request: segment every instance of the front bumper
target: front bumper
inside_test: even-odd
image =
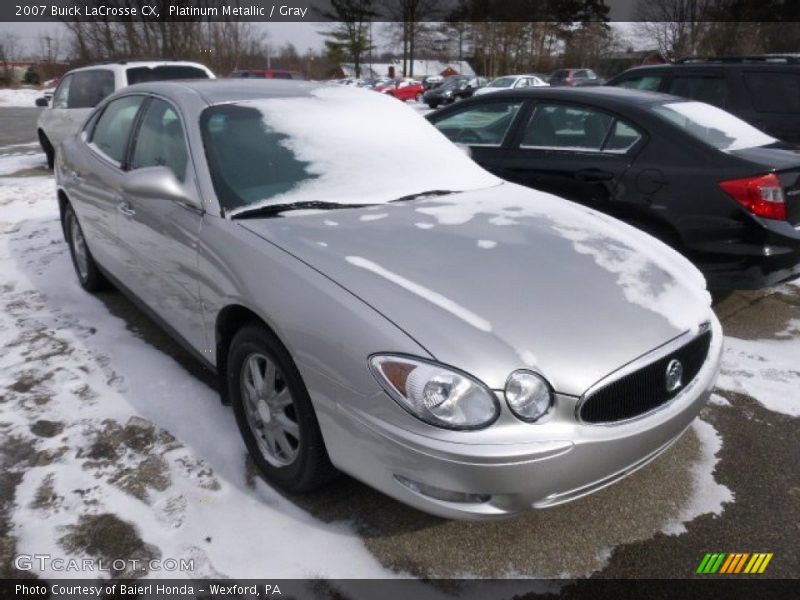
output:
[[[494,427],[530,427],[531,441],[524,443],[471,444],[468,431],[459,441],[439,439],[411,432],[365,414],[340,403],[335,411],[328,412],[320,421],[331,460],[340,469],[400,501],[432,514],[448,518],[479,519],[508,517],[535,508],[544,508],[571,501],[608,486],[645,465],[663,452],[680,437],[706,403],[715,382],[722,345],[721,328],[715,318],[711,346],[706,362],[693,382],[669,403],[635,420],[613,425],[589,425],[575,420],[576,397],[558,396],[552,418],[540,424],[525,424],[515,420],[506,409]],[[408,486],[408,481],[456,494],[479,500],[459,501],[442,500],[420,490],[420,486]]]

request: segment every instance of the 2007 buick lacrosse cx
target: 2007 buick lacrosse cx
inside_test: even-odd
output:
[[[409,106],[370,91],[300,82],[182,81],[133,85],[108,98],[93,112],[78,135],[65,141],[55,162],[63,229],[81,286],[93,292],[109,281],[128,295],[218,375],[222,400],[232,405],[245,444],[266,479],[289,491],[311,491],[342,471],[407,504],[443,517],[473,519],[500,517],[571,501],[611,484],[654,459],[680,437],[706,402],[718,370],[723,337],[702,276],[691,264],[659,241],[606,215],[541,192],[502,181],[481,168]]]

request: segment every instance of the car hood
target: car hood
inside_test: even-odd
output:
[[[285,212],[283,217],[241,220],[240,225],[291,253],[359,297],[405,331],[438,360],[470,372],[495,389],[501,389],[512,369],[525,368],[541,372],[558,392],[577,396],[607,374],[711,318],[710,301],[702,275],[689,262],[660,242],[608,216],[554,196],[506,182],[488,189],[367,207],[310,213]],[[394,348],[375,347],[375,352],[391,352]]]

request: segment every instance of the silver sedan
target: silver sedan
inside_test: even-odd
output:
[[[484,171],[412,109],[371,91],[299,82],[196,82],[137,84],[110,97],[91,114],[79,134],[64,143],[56,161],[58,196],[66,239],[81,286],[92,292],[109,282],[127,294],[218,376],[222,400],[232,405],[243,439],[255,463],[273,484],[295,492],[315,489],[341,470],[412,506],[450,518],[492,518],[568,502],[611,484],[657,457],[685,431],[706,401],[718,371],[722,337],[702,276],[684,259],[658,241],[607,216],[547,194],[505,182]],[[502,128],[505,114],[492,114],[494,128]],[[196,423],[213,437],[215,423]]]

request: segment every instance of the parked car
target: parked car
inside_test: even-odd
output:
[[[423,79],[423,85],[426,90],[436,87],[442,83],[445,78],[441,75],[434,75],[432,76],[428,76]]]
[[[80,285],[91,292],[108,280],[133,297],[218,376],[224,401],[231,404],[252,460],[273,484],[294,491],[313,490],[339,469],[405,503],[447,518],[492,518],[563,503],[609,485],[654,459],[680,436],[707,401],[718,369],[723,338],[700,273],[673,250],[635,229],[599,213],[525,187],[503,182],[478,166],[423,119],[382,94],[344,87],[293,82],[228,82],[156,83],[127,88],[105,101],[57,156],[57,190],[65,234]]]
[[[421,82],[413,80],[408,80],[395,83],[397,84],[392,87],[385,88],[381,90],[382,92],[404,101],[412,100],[421,101],[425,90],[423,85]]]
[[[425,92],[423,96],[423,100],[430,108],[434,109],[443,104],[449,104],[472,96],[476,89],[485,84],[485,80],[481,78],[459,75],[455,75],[445,78],[441,84]]]
[[[593,70],[584,68],[576,69],[571,68],[569,69],[560,69],[553,72],[550,76],[548,80],[549,85],[554,87],[563,86],[580,87],[584,86],[601,85],[605,83],[605,80],[599,77]]]
[[[129,85],[144,82],[171,79],[193,79],[200,78],[213,79],[214,75],[207,67],[198,63],[179,61],[119,61],[75,69],[66,73],[60,80],[51,98],[46,95],[36,100],[36,105],[45,108],[38,117],[37,126],[37,134],[39,142],[47,158],[49,168],[53,168],[55,152],[61,142],[78,131],[93,107],[113,92]]]
[[[498,78],[493,80],[483,87],[476,90],[473,95],[481,95],[494,92],[512,89],[519,89],[529,87],[547,87],[549,84],[543,80],[531,75],[511,75]]]
[[[307,79],[303,74],[297,71],[282,69],[244,69],[231,72],[230,78],[239,79],[245,78],[250,79],[278,79],[301,80]]]
[[[454,141],[472,146],[472,157],[485,168],[503,178],[561,196],[625,220],[675,247],[701,267],[712,289],[738,289],[761,288],[800,275],[800,155],[798,148],[781,142],[717,107],[672,96],[607,87],[579,89],[535,88],[482,96],[428,116],[437,128]]]
[[[736,115],[759,129],[781,140],[800,144],[800,57],[796,56],[768,56],[734,57],[714,59],[683,59],[671,64],[633,68],[610,80],[607,85],[619,87],[663,92],[712,104]]]

